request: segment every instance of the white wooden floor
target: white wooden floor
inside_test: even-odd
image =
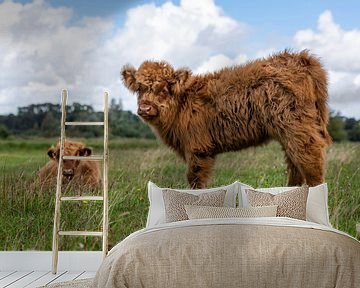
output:
[[[102,253],[97,251],[87,252],[59,251],[58,274],[51,274],[51,251],[0,251],[0,288],[5,288],[39,287],[51,284],[79,279],[93,278],[102,261]]]
[[[0,288],[22,288],[24,287],[29,288],[33,288],[61,282],[69,281],[77,279],[81,279],[94,278],[96,271],[88,272],[90,271],[60,271],[56,274],[53,274],[49,271],[5,271],[0,273]]]

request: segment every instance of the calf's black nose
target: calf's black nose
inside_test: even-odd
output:
[[[64,169],[63,171],[63,175],[66,176],[73,176],[74,174],[74,173],[73,169]]]

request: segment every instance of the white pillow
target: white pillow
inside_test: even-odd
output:
[[[328,207],[328,191],[327,184],[326,183],[313,187],[309,187],[309,192],[307,201],[306,212],[306,220],[312,222],[332,227],[329,220]],[[246,189],[255,189],[246,184],[238,182],[239,188],[239,207],[247,207],[249,206],[245,192]],[[271,188],[258,188],[254,190],[261,192],[271,193],[275,195],[284,192],[291,190],[298,187],[275,187]]]
[[[225,190],[226,192],[224,204],[225,207],[229,207],[236,208],[236,196],[238,192],[239,185],[235,182],[227,186],[218,187],[206,189],[191,189],[183,190],[185,189],[164,188],[160,188],[155,184],[150,181],[148,183],[148,196],[150,204],[147,221],[146,227],[151,227],[159,224],[166,223],[165,208],[162,190],[168,189],[175,190],[179,192],[183,192],[195,195],[200,195],[198,194],[213,192],[221,190]]]

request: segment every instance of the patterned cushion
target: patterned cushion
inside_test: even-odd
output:
[[[328,226],[328,227],[333,228],[329,221],[328,204],[328,188],[326,183],[324,183],[314,187],[309,187],[309,191],[308,196],[306,210],[306,221],[308,221]],[[261,192],[275,194],[275,195],[292,190],[299,187],[282,187],[260,188],[254,188],[248,185],[243,183],[237,182],[239,186],[239,207],[248,207],[248,200],[244,190],[249,189],[255,190]]]
[[[185,205],[185,209],[189,219],[217,218],[234,218],[236,217],[240,218],[259,217],[275,217],[277,213],[277,205],[271,206],[254,207],[244,208],[217,207],[186,205]]]
[[[150,181],[148,183],[148,196],[150,205],[149,208],[147,220],[146,227],[153,227],[160,224],[166,223],[165,210],[165,206],[163,198],[163,190],[168,189],[175,190],[179,192],[192,194],[193,195],[200,195],[200,194],[213,192],[225,189],[226,193],[223,206],[236,208],[236,197],[239,192],[239,185],[235,182],[229,185],[204,189],[179,189],[167,187],[160,187]]]
[[[277,216],[284,217],[288,217],[302,220],[306,220],[306,207],[309,188],[308,186],[303,186],[292,190],[275,195],[270,193],[264,193],[249,189],[246,189],[245,192],[247,196],[249,204],[252,206],[261,206],[278,205]]]
[[[226,191],[225,190],[221,190],[213,192],[205,193],[198,195],[193,195],[188,193],[180,192],[174,190],[165,189],[163,192],[163,197],[165,206],[165,210],[166,222],[172,222],[185,220],[189,219],[186,213],[184,205],[192,205],[215,206],[224,206],[224,203]]]

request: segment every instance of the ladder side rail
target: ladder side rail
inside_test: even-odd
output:
[[[103,176],[103,230],[102,228],[103,236],[103,241],[102,246],[103,254],[103,258],[105,258],[107,254],[108,250],[108,212],[109,208],[108,201],[108,161],[109,157],[108,148],[108,92],[105,92],[104,95],[104,152],[103,157],[104,155]]]
[[[57,176],[56,199],[55,206],[54,225],[53,232],[52,255],[52,273],[55,274],[57,273],[58,258],[59,234],[58,232],[60,228],[60,208],[62,180],[62,174],[63,160],[62,158],[64,153],[65,133],[66,106],[68,93],[65,89],[62,92],[62,108],[61,127],[60,150],[58,167]]]

